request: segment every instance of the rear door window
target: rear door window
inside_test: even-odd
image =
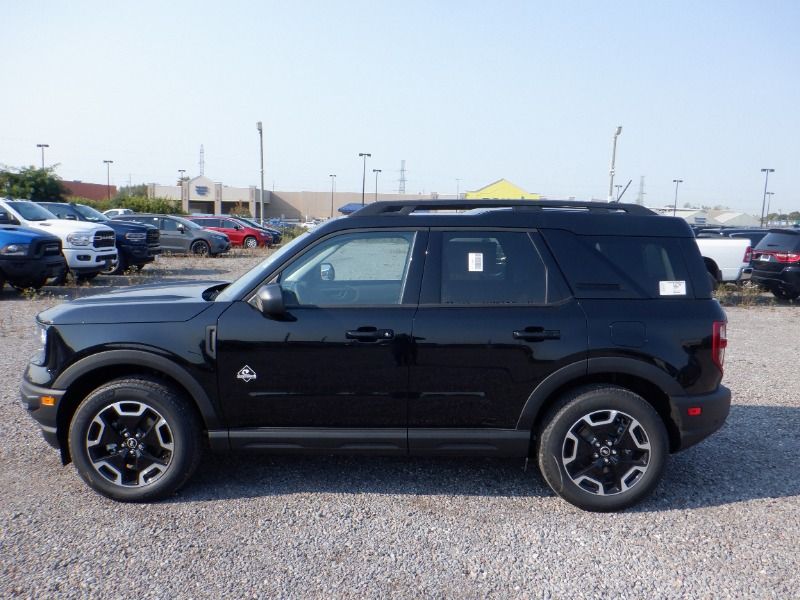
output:
[[[800,233],[788,232],[769,232],[761,241],[757,246],[757,250],[768,250],[795,251],[800,250]]]

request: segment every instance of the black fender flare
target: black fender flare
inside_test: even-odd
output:
[[[83,358],[71,365],[60,374],[53,384],[53,388],[65,390],[78,379],[95,370],[109,366],[130,365],[146,367],[163,373],[173,379],[186,389],[195,402],[207,429],[220,429],[220,418],[205,390],[185,369],[166,358],[146,351],[118,349],[103,351]]]
[[[652,383],[669,397],[682,396],[686,395],[685,391],[676,380],[663,370],[652,364],[632,358],[618,357],[598,357],[575,362],[565,366],[552,373],[539,383],[530,395],[523,408],[516,426],[517,430],[531,430],[542,407],[552,394],[561,387],[586,376],[607,374],[622,374],[634,376]]]

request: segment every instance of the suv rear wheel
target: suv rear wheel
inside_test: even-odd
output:
[[[592,386],[578,389],[564,396],[548,414],[539,435],[537,456],[541,472],[548,485],[560,496],[574,505],[586,510],[603,512],[623,509],[636,503],[650,493],[660,481],[668,452],[667,434],[663,421],[651,405],[640,396],[626,389],[614,386]]]
[[[201,429],[198,418],[182,395],[169,386],[157,380],[145,378],[125,378],[112,381],[94,390],[79,406],[71,422],[69,432],[69,448],[77,470],[86,483],[101,494],[117,500],[135,502],[159,500],[172,494],[186,482],[195,470],[201,455]]]

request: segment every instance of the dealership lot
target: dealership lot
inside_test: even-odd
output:
[[[733,391],[734,405],[726,426],[708,440],[670,459],[665,478],[653,497],[627,513],[602,515],[579,512],[550,493],[533,466],[525,473],[518,460],[231,456],[206,457],[193,481],[174,499],[154,505],[120,505],[90,492],[71,467],[61,468],[57,453],[47,445],[16,399],[21,371],[38,343],[31,320],[38,311],[71,297],[107,289],[119,282],[131,283],[180,278],[227,279],[245,271],[265,254],[260,251],[239,251],[222,258],[165,257],[133,278],[98,277],[90,288],[54,288],[32,299],[4,289],[0,312],[0,502],[0,596],[119,597],[321,596],[576,597],[799,597],[800,563],[796,553],[800,534],[800,399],[800,374],[795,366],[800,328],[796,306],[779,305],[728,309],[730,343],[724,381]]]

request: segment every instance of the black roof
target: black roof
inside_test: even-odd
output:
[[[664,237],[694,237],[684,218],[662,216],[640,205],[618,203],[532,200],[480,200],[476,201],[448,200],[438,201],[418,200],[414,201],[386,201],[369,204],[345,219],[338,219],[319,226],[315,231],[323,234],[330,231],[363,227],[467,227],[471,226],[504,228],[513,227],[563,229],[586,235],[616,235]]]

